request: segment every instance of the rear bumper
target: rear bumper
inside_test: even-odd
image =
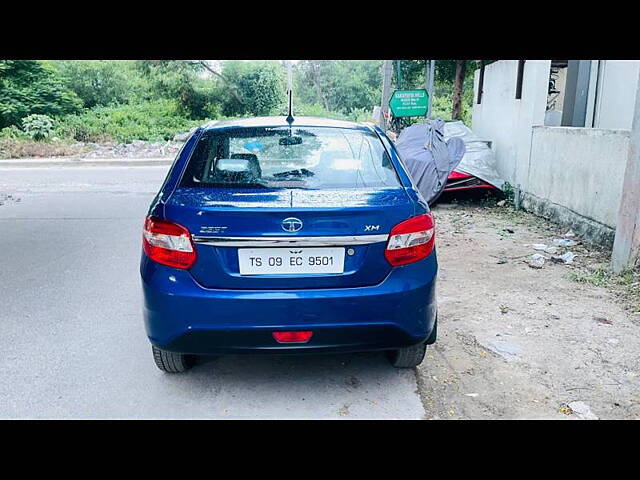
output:
[[[166,350],[177,352],[203,355],[252,353],[281,354],[304,354],[371,351],[392,349],[411,345],[427,339],[424,337],[414,338],[395,326],[389,325],[358,325],[354,326],[329,327],[325,326],[304,327],[315,331],[312,338],[307,344],[278,344],[272,337],[273,328],[265,328],[226,330],[211,329],[186,332],[165,345],[156,345]]]
[[[499,190],[498,188],[474,176],[463,174],[463,177],[448,177],[445,187],[443,191],[448,192],[461,191],[473,189],[480,189]]]
[[[456,187],[445,187],[444,192],[450,192],[470,190],[480,189],[495,190],[499,190],[498,188],[493,186],[493,185],[488,184],[484,183],[486,184],[480,184],[468,186]]]
[[[200,354],[251,353],[309,353],[381,350],[403,347],[424,341],[432,331],[436,315],[436,296],[435,289],[437,265],[435,252],[426,259],[407,266],[394,268],[384,281],[374,286],[352,288],[289,290],[226,290],[202,288],[187,271],[174,269],[150,262],[143,254],[141,269],[143,283],[145,327],[150,341],[159,348],[180,353]],[[279,344],[272,338],[272,332],[278,330],[312,330],[314,334],[309,342],[304,344]]]

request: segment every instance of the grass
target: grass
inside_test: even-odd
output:
[[[69,115],[58,121],[54,132],[56,136],[73,139],[84,142],[101,142],[110,141],[126,143],[130,143],[135,140],[164,141],[172,139],[176,133],[187,131],[191,128],[205,123],[206,119],[196,120],[188,119],[181,114],[176,102],[165,100],[131,105],[121,105],[105,107],[96,107],[79,115]]]
[[[502,207],[498,207],[493,210],[500,218],[509,222],[513,225],[517,225],[544,230],[548,232],[551,231],[553,235],[561,236],[569,229],[554,223],[549,220],[545,219],[523,209],[516,210],[512,205],[508,204]]]
[[[631,310],[634,312],[640,312],[640,268],[630,269],[626,269],[617,275],[609,267],[601,266],[587,272],[572,272],[567,275],[569,279],[578,283],[587,284],[599,287],[611,288],[622,294],[631,304]]]
[[[589,272],[572,272],[570,275],[570,279],[579,283],[584,283],[599,286],[606,286],[610,284],[615,284],[632,288],[637,287],[640,283],[640,270],[636,269],[626,269],[618,275],[617,275],[608,267],[601,266]]]
[[[587,284],[599,287],[606,287],[615,283],[615,274],[607,268],[603,267],[599,267],[591,272],[572,272],[568,274],[568,278],[573,281],[578,283]]]
[[[0,139],[0,161],[3,159],[26,158],[68,156],[83,152],[82,148],[65,141],[37,141],[22,139]]]

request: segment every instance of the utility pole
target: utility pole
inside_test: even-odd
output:
[[[429,60],[425,60],[424,83],[424,88],[427,92],[429,96],[429,103],[427,113],[427,118],[431,117],[430,116],[431,108],[431,94],[430,83],[431,73],[430,62]]]
[[[434,87],[435,65],[435,60],[431,60],[430,62],[429,77],[429,81],[428,79],[429,84],[427,89],[429,97],[429,101],[427,117],[431,120],[432,113],[432,109],[433,99],[435,98],[434,91]]]
[[[640,74],[636,86],[636,93],[634,115],[630,135],[630,142],[626,167],[624,177],[621,200],[618,212],[615,237],[612,255],[612,267],[615,273],[620,273],[626,268],[632,268],[640,263]]]
[[[381,104],[381,113],[380,126],[383,131],[387,132],[387,117],[389,113],[389,102],[391,94],[391,82],[393,65],[392,60],[385,60],[383,66],[383,88]]]
[[[430,72],[429,65],[429,60],[425,60],[425,64],[424,79],[425,80],[424,87],[427,92],[429,92],[429,70]]]

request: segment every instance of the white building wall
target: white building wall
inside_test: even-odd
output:
[[[610,130],[576,127],[533,127],[530,162],[531,172],[525,187],[526,192],[555,205],[609,227],[615,228],[629,146],[629,132],[624,130]]]
[[[479,69],[475,73],[475,89],[472,128],[483,139],[492,141],[499,173],[514,186],[521,185],[523,208],[567,225],[587,239],[602,244],[612,244],[622,192],[623,177],[629,150],[629,132],[634,112],[636,88],[640,71],[640,61],[593,61],[586,122],[587,127],[545,127],[544,123],[551,61],[526,61],[524,70],[522,100],[515,100],[518,61],[499,61],[486,66],[481,104],[477,104]]]
[[[630,130],[633,117],[633,112],[635,101],[636,87],[640,70],[640,60],[601,60],[595,104],[595,112],[593,126],[597,128],[610,129],[625,129]],[[597,68],[597,62],[593,62],[592,69]]]
[[[472,122],[472,130],[482,138],[491,141],[496,156],[497,168],[502,177],[512,185],[523,184],[528,176],[532,126],[544,124],[551,60],[529,60],[525,62],[523,78],[522,99],[515,99],[518,60],[503,60],[485,66],[483,95],[480,104],[477,103],[477,94],[479,70],[475,71],[474,86],[475,91]]]

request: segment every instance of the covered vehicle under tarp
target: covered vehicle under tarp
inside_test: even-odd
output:
[[[466,147],[464,156],[454,171],[473,176],[501,190],[505,181],[497,171],[495,163],[495,157],[493,152],[486,142],[479,137],[461,121],[454,121],[452,122],[446,122],[444,126],[444,139],[447,141],[456,138],[462,139]]]
[[[465,145],[463,140],[459,138],[452,138],[447,142],[444,137],[444,121],[438,119],[417,123],[402,130],[395,144],[396,148],[414,183],[426,201],[431,204],[444,190],[448,176],[459,164],[465,152]]]

